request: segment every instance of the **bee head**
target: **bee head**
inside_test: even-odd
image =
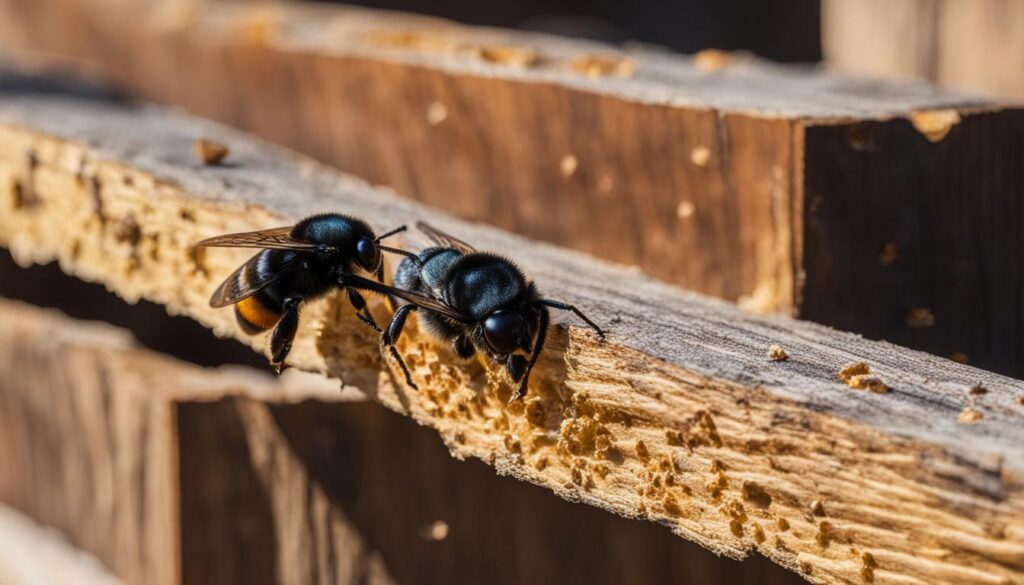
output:
[[[499,355],[508,355],[520,349],[528,353],[532,350],[532,342],[533,332],[537,327],[537,317],[533,312],[525,313],[520,309],[500,309],[490,314],[484,321],[483,328],[484,337],[490,349]]]
[[[375,272],[380,268],[382,260],[380,249],[377,243],[374,239],[367,237],[361,237],[356,243],[356,254],[357,260],[361,268],[371,273]]]

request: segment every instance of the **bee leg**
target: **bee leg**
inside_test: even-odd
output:
[[[346,288],[351,303],[356,310],[356,315],[359,319],[372,328],[378,333],[383,333],[382,329],[377,325],[366,304],[365,300],[359,292],[353,288],[350,287]]]
[[[405,377],[407,385],[418,391],[418,387],[412,379],[411,374],[404,360],[398,352],[395,343],[403,330],[409,313],[418,309],[417,305],[407,304],[398,308],[386,330],[381,337],[381,342],[389,351],[392,356],[399,365]]]
[[[539,313],[537,337],[528,363],[525,368],[525,372],[521,373],[521,380],[517,391],[511,400],[516,400],[521,398],[526,394],[528,387],[529,377],[535,364],[537,361],[546,341],[547,330],[550,318],[547,309],[543,306],[538,308]],[[506,366],[514,380],[518,380],[515,376],[512,364],[513,358],[518,357],[514,355],[510,357]]]
[[[284,301],[282,315],[271,336],[271,364],[276,373],[280,374],[284,367],[284,362],[290,351],[296,334],[299,321],[301,298],[289,298]]]
[[[546,299],[542,299],[535,302],[535,304],[553,308],[560,310],[570,311],[575,314],[597,333],[600,338],[605,339],[605,332],[594,322],[590,319],[575,306],[557,301]]]

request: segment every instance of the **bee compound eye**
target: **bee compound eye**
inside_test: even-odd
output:
[[[373,241],[367,238],[361,238],[357,243],[356,248],[360,263],[364,268],[371,271],[376,269],[381,259],[379,248]]]
[[[498,354],[508,354],[513,352],[518,348],[524,332],[524,322],[522,317],[518,312],[504,311],[499,311],[490,315],[484,322],[484,335],[489,346]]]

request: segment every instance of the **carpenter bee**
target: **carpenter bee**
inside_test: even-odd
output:
[[[254,334],[274,328],[271,338],[271,365],[279,374],[291,347],[297,330],[301,303],[321,296],[336,287],[345,289],[358,317],[366,324],[381,332],[369,311],[359,289],[367,290],[360,282],[375,282],[355,275],[357,268],[382,280],[383,271],[382,251],[415,256],[405,251],[380,245],[380,240],[406,229],[404,225],[377,238],[369,225],[358,219],[338,214],[320,214],[304,219],[293,226],[213,237],[199,242],[196,247],[225,247],[258,248],[262,250],[240,267],[219,286],[210,299],[210,306],[217,308],[233,305],[238,323],[247,334]]]
[[[495,362],[503,364],[512,380],[519,383],[514,399],[526,394],[530,374],[545,344],[549,319],[549,308],[572,311],[603,339],[605,335],[602,329],[573,305],[542,298],[533,283],[510,261],[494,254],[479,252],[465,242],[419,222],[416,226],[435,244],[416,255],[409,255],[400,263],[395,276],[395,288],[378,286],[378,290],[401,300],[389,325],[382,335],[382,341],[399,363],[410,386],[416,388],[407,368],[394,347],[410,312],[419,310],[426,329],[435,336],[451,343],[459,357],[469,358],[478,351]]]

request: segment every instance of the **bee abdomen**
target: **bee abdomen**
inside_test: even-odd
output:
[[[263,297],[264,295],[258,293],[240,301],[234,306],[236,318],[242,329],[249,334],[255,334],[273,328],[281,317],[280,311],[270,306]]]

